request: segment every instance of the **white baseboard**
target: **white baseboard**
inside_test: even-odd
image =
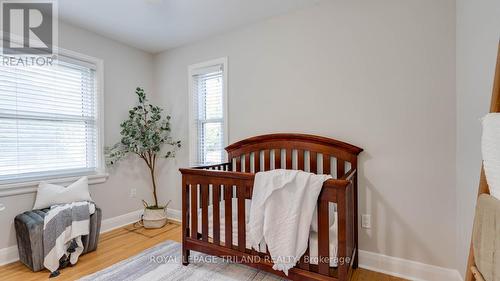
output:
[[[135,211],[118,216],[102,220],[100,233],[104,233],[124,226],[135,222],[139,221],[143,212],[143,208]],[[1,249],[0,250],[0,266],[14,262],[19,260],[17,245],[16,245]],[[171,220],[179,222],[181,221],[181,211],[171,209],[167,209],[167,217]]]
[[[143,208],[135,211],[118,216],[102,220],[101,224],[101,228],[100,232],[102,233],[110,231],[124,226],[135,222],[139,221],[143,212]]]
[[[16,261],[19,260],[17,245],[16,245],[1,249],[0,250],[0,266],[3,265],[11,263]]]
[[[359,267],[406,279],[417,281],[440,281],[444,280],[451,281],[464,281],[457,270],[441,267],[431,265],[404,259],[393,257],[371,252],[360,250],[359,253]]]
[[[179,210],[171,209],[167,209],[167,217],[171,220],[178,222],[181,222],[182,220],[181,215],[181,211]]]

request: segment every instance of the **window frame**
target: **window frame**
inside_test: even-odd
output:
[[[89,184],[104,183],[109,175],[106,171],[104,152],[104,75],[104,60],[58,47],[57,52],[58,59],[81,64],[82,65],[89,64],[95,66],[96,92],[96,107],[97,139],[97,166],[95,171],[86,173],[71,173],[59,175],[34,177],[21,179],[6,183],[0,183],[0,197],[10,196],[35,192],[40,181],[64,185],[68,185],[82,176],[88,176]]]
[[[200,69],[212,67],[219,65],[222,65],[222,97],[223,101],[222,110],[223,116],[221,119],[223,123],[222,129],[224,134],[223,141],[223,149],[228,145],[229,136],[228,123],[228,85],[227,81],[228,71],[228,57],[222,57],[220,58],[214,59],[194,64],[188,66],[188,94],[189,136],[189,160],[190,166],[198,166],[202,164],[198,162],[199,157],[198,144],[199,140],[198,131],[198,127],[201,121],[197,118],[198,114],[195,101],[195,96],[194,81],[193,77]],[[227,154],[223,152],[222,155],[222,161],[227,163]],[[214,120],[205,120],[205,123],[209,123]]]

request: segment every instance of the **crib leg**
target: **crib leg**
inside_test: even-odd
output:
[[[189,265],[189,262],[190,250],[183,249],[182,252],[182,264],[185,266]]]
[[[353,262],[352,268],[355,269],[359,268],[358,267],[359,259],[359,252],[357,248],[356,248],[355,252],[355,256]]]

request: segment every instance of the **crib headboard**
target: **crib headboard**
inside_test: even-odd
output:
[[[256,136],[242,140],[226,147],[229,161],[232,162],[234,171],[243,172],[250,172],[265,171],[278,168],[289,169],[297,169],[319,174],[330,174],[336,178],[341,178],[352,168],[356,168],[357,162],[357,155],[364,150],[351,144],[328,138],[314,135],[300,134],[281,133]]]

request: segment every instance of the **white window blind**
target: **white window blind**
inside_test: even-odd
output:
[[[27,180],[60,176],[86,174],[94,172],[98,169],[98,138],[99,128],[97,104],[96,66],[91,64],[74,60],[60,61],[52,66],[34,67],[35,66],[24,67],[0,66],[0,183],[17,182]]]
[[[225,134],[224,114],[223,73],[223,64],[198,69],[193,72],[193,96],[195,105],[194,107],[197,112],[195,114],[195,121],[197,140],[196,148],[197,150],[197,164],[211,164],[222,163],[224,158]]]

